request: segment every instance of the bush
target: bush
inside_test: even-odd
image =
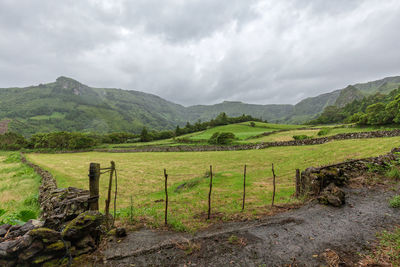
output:
[[[400,195],[398,195],[394,196],[389,202],[389,205],[393,208],[400,208]]]
[[[320,130],[317,134],[319,136],[323,136],[328,134],[331,130],[330,128],[324,128]]]
[[[211,144],[226,145],[232,143],[235,138],[235,135],[231,132],[221,132],[223,133],[215,132],[208,141]]]
[[[311,138],[310,137],[306,135],[294,135],[293,138],[295,140],[303,140]]]
[[[251,121],[250,124],[251,127],[255,127],[256,126],[255,122]]]
[[[394,166],[393,166],[386,172],[386,176],[392,178],[396,179],[400,179],[400,172],[399,168],[398,168]]]
[[[60,150],[67,149],[80,149],[89,148],[95,146],[97,143],[96,139],[86,134],[80,133],[58,132],[51,133],[42,133],[36,134],[31,137],[29,147],[32,148],[41,148],[62,149]]]
[[[0,135],[0,149],[3,150],[18,150],[26,147],[28,143],[26,139],[23,136],[16,133],[10,132],[3,134]]]

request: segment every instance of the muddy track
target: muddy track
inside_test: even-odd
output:
[[[100,266],[283,266],[293,264],[292,266],[318,266],[325,263],[322,253],[327,249],[331,249],[337,252],[348,266],[352,266],[358,260],[357,253],[364,252],[370,242],[374,240],[377,232],[400,221],[400,210],[388,207],[388,199],[396,193],[395,191],[385,191],[381,189],[352,189],[346,188],[346,205],[341,208],[328,207],[312,202],[298,209],[287,212],[258,221],[229,223],[217,226],[212,229],[192,235],[162,231],[143,230],[131,233],[121,241],[108,243],[107,248],[102,252],[104,261]]]

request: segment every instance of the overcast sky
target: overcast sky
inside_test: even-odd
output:
[[[344,87],[349,84],[374,80],[389,76],[400,75],[400,0],[275,0],[271,1],[237,0],[65,0],[0,0],[0,87],[25,86],[54,81],[59,75],[68,76],[90,86],[132,89],[156,94],[171,101],[185,105],[200,104],[211,104],[227,100],[237,100],[250,103],[295,103],[304,98]]]

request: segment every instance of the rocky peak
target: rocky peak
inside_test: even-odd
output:
[[[76,95],[80,95],[84,92],[83,91],[89,88],[88,86],[84,85],[77,81],[71,78],[61,76],[56,79],[56,83],[57,87],[68,90],[70,90]]]

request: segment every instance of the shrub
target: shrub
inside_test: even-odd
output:
[[[23,136],[16,133],[10,132],[3,134],[0,135],[0,149],[3,150],[18,150],[26,147],[28,143],[24,137]]]
[[[324,128],[320,130],[317,134],[319,136],[323,136],[328,134],[331,130],[330,128]]]
[[[311,138],[310,137],[306,135],[294,135],[293,138],[295,140],[303,140]]]
[[[394,196],[389,202],[389,205],[393,208],[400,208],[400,195],[398,195]]]
[[[225,145],[232,143],[235,138],[235,135],[231,132],[223,132],[221,133],[217,132],[213,134],[208,141],[210,144],[214,144]]]
[[[255,127],[256,126],[255,122],[251,121],[250,124],[251,127]]]

